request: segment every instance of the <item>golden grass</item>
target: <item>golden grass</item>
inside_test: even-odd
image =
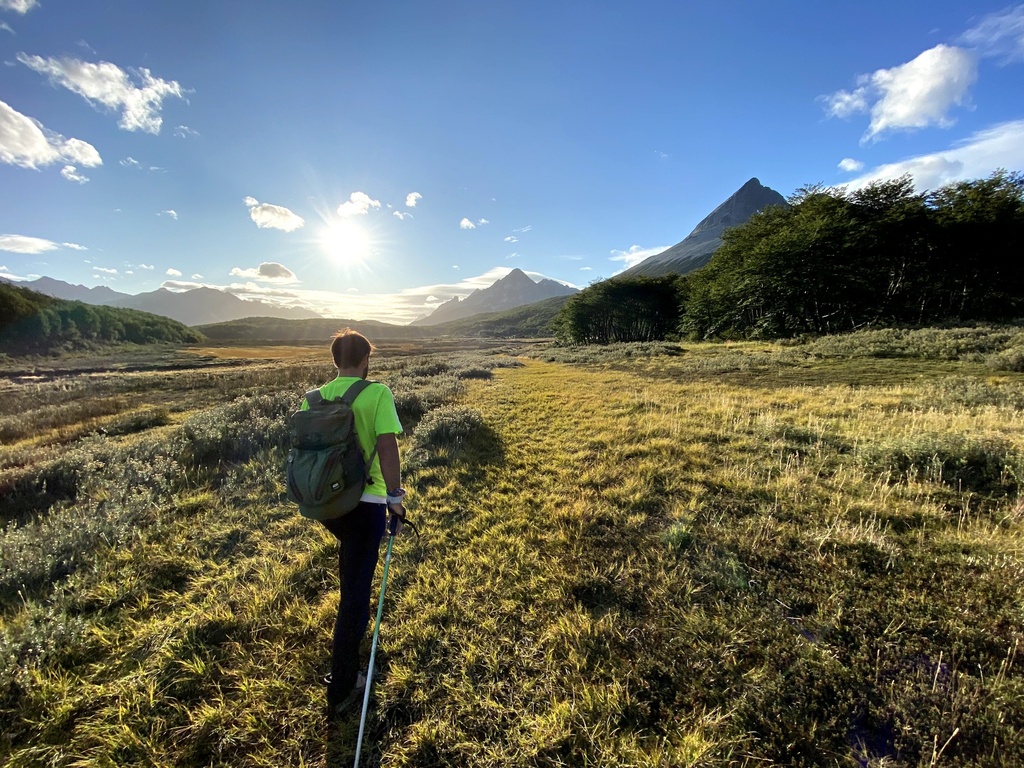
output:
[[[1018,765],[1024,758],[1024,682],[1017,650],[1024,632],[1024,522],[1014,479],[1024,447],[1024,416],[1010,402],[1020,377],[990,377],[969,364],[863,361],[865,383],[853,386],[848,362],[791,362],[771,369],[735,364],[735,348],[718,345],[671,357],[579,367],[534,361],[467,382],[463,403],[480,413],[484,425],[458,446],[426,446],[416,431],[402,439],[403,452],[426,454],[408,478],[411,510],[424,535],[396,543],[381,638],[380,666],[365,751],[370,764],[390,766],[617,766]],[[337,586],[333,540],[282,503],[281,451],[274,449],[190,482],[128,548],[108,548],[51,595],[68,625],[65,655],[22,664],[18,685],[0,696],[0,715],[18,724],[0,743],[7,764],[325,765],[351,764],[356,719],[327,731],[320,709]],[[33,598],[0,616],[4,637],[32,636],[46,601]],[[953,403],[946,374],[951,366],[971,383]],[[230,380],[246,390],[270,373],[256,367]],[[745,344],[742,354],[787,355],[786,349]]]

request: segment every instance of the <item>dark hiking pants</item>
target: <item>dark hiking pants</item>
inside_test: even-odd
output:
[[[343,699],[355,685],[359,668],[359,646],[368,625],[372,582],[378,560],[380,543],[385,532],[386,518],[386,505],[361,502],[358,507],[343,517],[322,521],[339,542],[340,598],[332,645],[332,678],[328,688],[328,702],[337,702]]]

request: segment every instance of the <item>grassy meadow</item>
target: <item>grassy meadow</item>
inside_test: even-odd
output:
[[[411,512],[423,535],[396,541],[364,755],[368,766],[1012,766],[1024,765],[1024,519],[1024,377],[1019,333],[996,328],[919,332],[873,332],[794,343],[661,344],[570,349],[489,344],[473,350],[395,344],[373,358],[370,375],[391,385],[406,431],[401,441]],[[89,368],[8,376],[0,385],[0,764],[8,766],[351,766],[359,713],[328,729],[322,688],[337,600],[336,544],[287,504],[282,481],[287,418],[304,390],[332,376],[326,353],[309,347],[224,348],[111,374]]]

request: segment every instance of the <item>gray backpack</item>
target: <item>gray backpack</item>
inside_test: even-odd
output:
[[[302,516],[317,520],[324,520],[343,516],[357,506],[367,484],[372,482],[368,475],[376,453],[375,447],[367,463],[359,443],[352,406],[359,394],[373,382],[361,380],[352,384],[342,397],[326,401],[317,388],[304,395],[310,408],[293,413],[290,428],[292,446],[287,458],[287,494],[289,499],[298,505]]]

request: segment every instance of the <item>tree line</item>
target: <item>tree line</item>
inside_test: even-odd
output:
[[[562,340],[576,344],[658,340],[673,336],[693,338],[771,338],[843,332],[871,326],[922,325],[970,321],[1009,321],[1024,315],[1024,173],[999,171],[987,178],[953,183],[931,192],[915,193],[910,176],[872,184],[860,190],[814,186],[799,189],[789,200],[789,206],[772,206],[724,233],[723,244],[705,267],[686,276],[602,280],[571,298],[554,321],[554,329]]]
[[[50,354],[114,343],[127,342],[136,344],[197,342],[203,339],[202,334],[168,318],[136,310],[86,304],[82,302],[62,300],[0,281],[0,350],[8,354]]]

